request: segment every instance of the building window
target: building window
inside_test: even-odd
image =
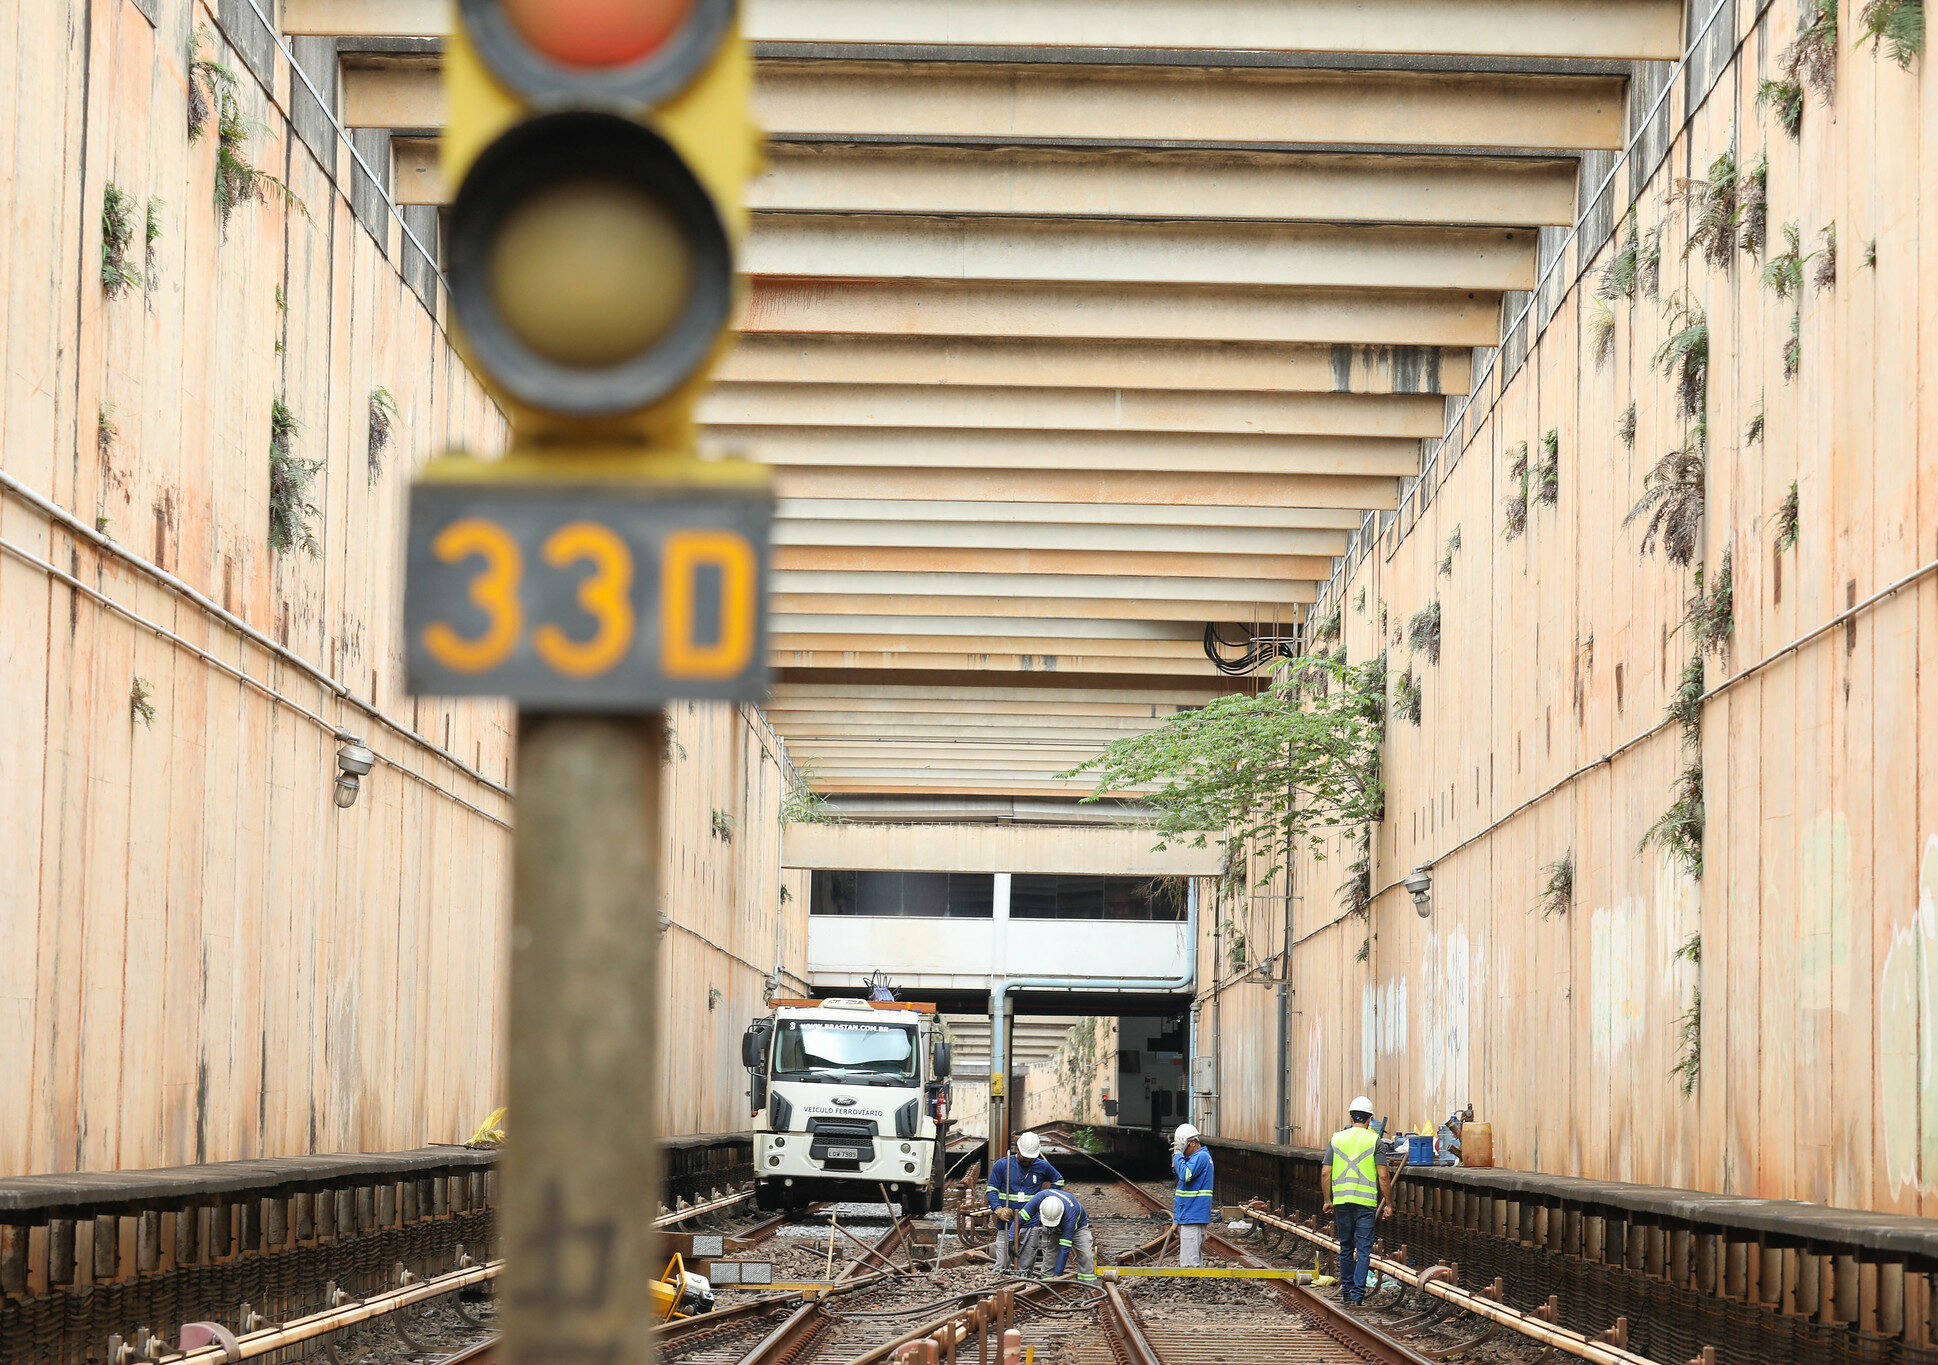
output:
[[[1017,874],[1012,877],[1010,912],[1012,918],[1183,922],[1187,905],[1183,880],[1174,878]]]
[[[810,910],[812,915],[992,919],[994,876],[987,874],[905,872],[893,871],[815,871],[812,875]]]

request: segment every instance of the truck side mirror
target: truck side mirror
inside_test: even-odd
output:
[[[951,1074],[951,1050],[947,1039],[937,1041],[935,1048],[935,1074],[937,1079],[948,1079]]]
[[[751,1072],[764,1072],[766,1059],[767,1028],[751,1027],[743,1033],[741,1041],[741,1058],[743,1066]]]

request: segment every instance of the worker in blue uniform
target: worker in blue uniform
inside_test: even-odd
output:
[[[1030,1199],[1046,1188],[1063,1189],[1065,1179],[1050,1163],[1040,1157],[1041,1140],[1034,1132],[1024,1132],[1013,1140],[1011,1154],[1000,1159],[992,1166],[986,1185],[986,1203],[995,1212],[999,1224],[994,1250],[996,1271],[1002,1272],[1010,1269],[1016,1249],[1017,1216]]]
[[[1083,1283],[1097,1282],[1094,1241],[1086,1210],[1069,1191],[1051,1188],[1040,1191],[1025,1204],[1017,1217],[1018,1237],[1017,1275],[1032,1277],[1039,1259],[1054,1260],[1048,1278],[1061,1277],[1074,1254],[1076,1278]]]
[[[1179,1229],[1180,1268],[1199,1268],[1202,1264],[1202,1247],[1213,1212],[1213,1188],[1215,1173],[1211,1155],[1202,1142],[1196,1127],[1187,1123],[1178,1126],[1173,1135],[1175,1182],[1173,1220]]]

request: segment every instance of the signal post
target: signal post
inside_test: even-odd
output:
[[[766,685],[765,586],[772,502],[767,470],[746,460],[699,458],[692,407],[731,337],[734,247],[744,232],[743,188],[757,167],[760,141],[747,113],[751,71],[732,0],[459,0],[445,59],[451,116],[444,144],[447,180],[456,185],[445,244],[453,330],[470,363],[510,415],[513,448],[499,461],[452,453],[434,460],[412,486],[406,573],[407,660],[413,693],[509,697],[519,705],[510,965],[508,1101],[500,1323],[510,1365],[628,1365],[649,1360],[649,1284],[660,1276],[650,1225],[659,1201],[656,954],[660,903],[660,787],[666,739],[661,707],[670,698],[757,699]]]

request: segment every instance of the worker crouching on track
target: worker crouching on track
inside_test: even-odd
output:
[[[1049,1261],[1054,1243],[1053,1265],[1048,1278],[1064,1275],[1067,1262],[1074,1253],[1076,1278],[1082,1283],[1097,1282],[1094,1242],[1086,1211],[1068,1191],[1047,1189],[1030,1198],[1017,1217],[1018,1243],[1017,1275],[1031,1277],[1039,1255]]]
[[[1383,1196],[1390,1190],[1392,1171],[1380,1171],[1376,1163],[1378,1139],[1371,1127],[1373,1105],[1363,1096],[1354,1099],[1349,1110],[1351,1126],[1332,1135],[1328,1148],[1327,1195],[1322,1212],[1333,1213],[1339,1249],[1340,1298],[1346,1304],[1361,1304],[1365,1295],[1376,1216],[1391,1216],[1390,1202]]]
[[[986,1186],[986,1202],[996,1215],[999,1225],[994,1247],[995,1269],[999,1272],[1008,1271],[1013,1261],[1018,1231],[1017,1218],[1022,1209],[1042,1190],[1064,1188],[1064,1177],[1049,1163],[1040,1157],[1041,1139],[1032,1132],[1024,1132],[1013,1140],[1011,1154],[994,1162]]]
[[[1173,1219],[1179,1230],[1179,1268],[1197,1268],[1202,1266],[1202,1249],[1213,1211],[1214,1165],[1193,1124],[1180,1124],[1173,1134],[1175,1185]]]

